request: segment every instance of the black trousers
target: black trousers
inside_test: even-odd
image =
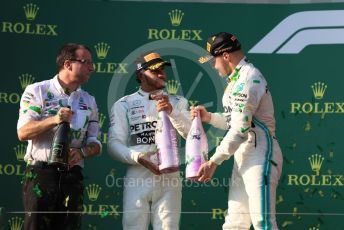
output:
[[[83,203],[83,182],[82,167],[76,166],[67,171],[60,171],[55,167],[46,166],[46,165],[44,166],[28,166],[25,172],[23,190],[23,199],[25,212],[24,225],[24,230],[76,230],[81,229],[81,215]]]

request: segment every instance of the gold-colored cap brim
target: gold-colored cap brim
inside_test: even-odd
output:
[[[211,60],[212,58],[213,60],[213,56],[211,55],[205,55],[207,56],[203,56],[198,59],[198,62],[202,64],[203,64]]]

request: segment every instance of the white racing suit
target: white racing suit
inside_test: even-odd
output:
[[[228,210],[223,227],[223,229],[249,229],[252,223],[255,230],[262,229],[278,229],[275,216],[275,210],[276,190],[281,173],[282,167],[282,154],[279,145],[275,136],[275,122],[273,104],[271,95],[267,87],[267,82],[259,71],[244,58],[240,62],[229,77],[230,81],[225,91],[223,98],[224,114],[212,113],[210,124],[216,127],[229,130],[226,134],[210,160],[219,165],[225,160],[234,155],[234,164],[232,174],[231,184],[228,201]]]
[[[123,230],[147,230],[150,223],[152,224],[154,230],[164,229],[165,230],[174,230],[179,229],[179,223],[181,208],[181,184],[179,172],[159,175],[155,175],[147,169],[138,163],[138,154],[156,149],[155,142],[155,128],[157,123],[158,115],[156,108],[156,100],[149,100],[149,94],[140,89],[138,92],[124,97],[119,100],[113,105],[110,116],[111,124],[109,131],[108,151],[113,159],[129,164],[124,182],[123,211]],[[189,118],[188,103],[185,98],[178,96],[169,96],[169,100],[173,108],[172,112],[169,116],[172,124],[185,139],[191,125],[191,121]]]

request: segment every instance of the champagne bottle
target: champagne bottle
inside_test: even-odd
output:
[[[68,122],[63,122],[59,124],[55,133],[53,139],[50,151],[49,159],[48,160],[48,164],[52,164],[68,166],[68,157],[70,149],[69,147],[70,145],[70,123]]]
[[[185,175],[187,179],[192,180],[198,180],[197,174],[200,167],[202,163],[206,161],[208,157],[208,144],[206,135],[204,130],[202,124],[199,112],[198,112],[197,116],[193,119],[186,141],[185,153],[186,165]]]
[[[172,124],[168,116],[166,111],[160,111],[158,115],[159,117],[157,124],[155,135],[155,140],[158,150],[159,171],[162,173],[168,173],[175,172],[179,170],[179,158],[177,145],[177,141],[176,132],[172,125]]]

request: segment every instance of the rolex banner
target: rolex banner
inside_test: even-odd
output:
[[[206,40],[211,34],[222,31],[231,32],[238,37],[249,60],[260,69],[267,80],[273,96],[277,126],[277,137],[280,143],[284,158],[283,172],[277,192],[277,221],[280,229],[329,230],[344,230],[344,168],[344,146],[342,130],[344,123],[344,98],[343,94],[344,76],[343,66],[344,42],[344,4],[298,4],[290,5],[187,3],[91,1],[18,1],[2,0],[0,4],[0,40],[2,80],[0,88],[0,101],[2,128],[1,134],[0,181],[0,229],[23,230],[22,182],[26,163],[22,160],[28,143],[18,141],[16,130],[20,97],[27,84],[52,78],[57,73],[55,62],[58,49],[66,42],[85,43],[92,51],[95,71],[88,82],[82,87],[95,96],[99,108],[101,132],[99,138],[103,144],[102,155],[85,161],[84,182],[85,186],[82,229],[98,230],[105,229],[122,229],[124,175],[127,166],[111,159],[107,152],[110,107],[117,99],[138,89],[135,79],[135,60],[142,53],[155,50],[172,63],[172,68],[166,69],[168,77],[166,90],[171,94],[183,95],[191,105],[202,104],[211,112],[222,111],[222,97],[226,83],[209,64],[200,65],[196,60],[205,53]],[[232,158],[218,168],[212,181],[208,183],[198,183],[183,179],[181,230],[220,229],[227,211],[227,200],[233,162]],[[224,131],[205,125],[204,127],[208,140],[210,157],[223,137]],[[178,142],[181,164],[181,178],[185,178],[185,141],[179,138]],[[151,139],[143,134],[137,141],[150,144]]]

